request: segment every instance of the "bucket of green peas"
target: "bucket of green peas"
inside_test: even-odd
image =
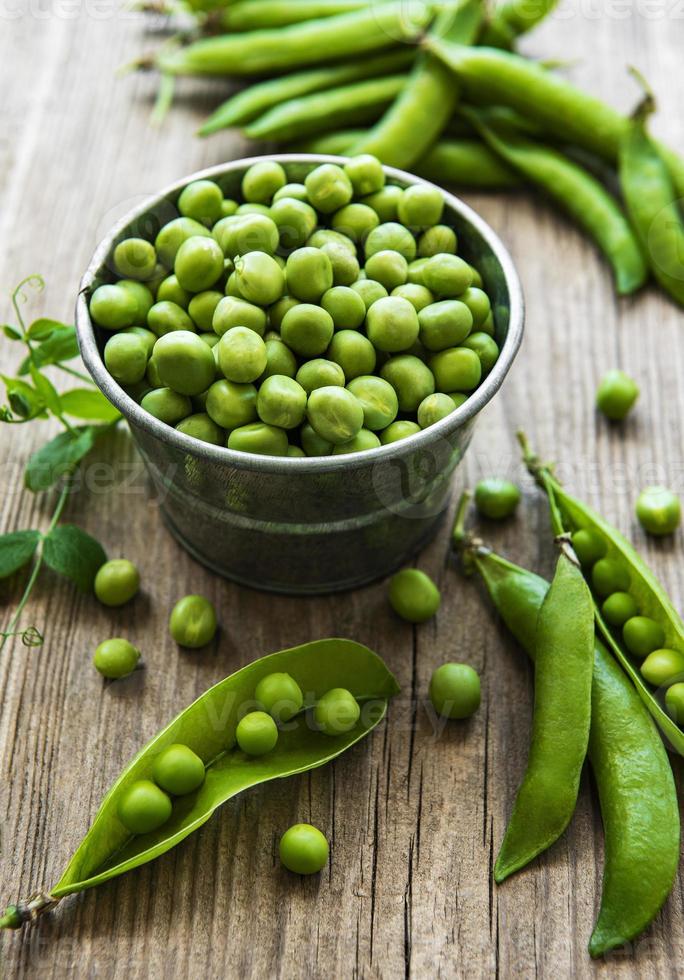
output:
[[[432,537],[448,504],[451,478],[469,443],[477,414],[499,389],[519,349],[523,327],[523,293],[510,256],[489,226],[463,202],[422,179],[383,165],[369,155],[347,158],[308,154],[289,154],[239,160],[187,177],[143,204],[121,221],[99,245],[81,283],[75,314],[82,357],[100,389],[125,417],[158,493],[164,519],[171,532],[197,559],[226,577],[260,589],[312,595],[355,587],[391,572]]]

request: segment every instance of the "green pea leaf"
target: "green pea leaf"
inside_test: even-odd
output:
[[[26,420],[35,418],[45,411],[45,401],[41,394],[32,386],[26,382],[19,379],[1,375],[6,388],[9,404],[13,412],[19,417]]]
[[[19,341],[23,339],[21,332],[17,329],[11,325],[5,324],[2,328],[4,334],[9,340]]]
[[[48,318],[37,318],[29,327],[27,331],[27,335],[31,340],[40,341],[46,340],[52,333],[61,329],[74,329],[67,325],[55,320]]]
[[[75,388],[61,394],[61,405],[63,414],[82,419],[112,422],[121,417],[118,411],[105,397],[98,389]]]
[[[45,490],[52,486],[62,477],[73,470],[74,466],[89,452],[95,442],[96,430],[93,426],[83,426],[71,431],[61,433],[34,453],[30,458],[25,473],[25,483],[27,488],[35,492]]]
[[[0,535],[0,577],[6,577],[12,574],[29,562],[33,555],[41,538],[40,532],[36,530],[24,530]]]
[[[61,414],[61,403],[59,394],[46,375],[42,374],[41,371],[32,364],[30,367],[30,374],[37,392],[39,393],[49,411],[58,416]]]
[[[45,563],[56,572],[70,579],[81,591],[86,592],[92,589],[95,576],[98,570],[106,560],[106,553],[99,542],[80,528],[72,524],[62,524],[57,526],[44,538],[43,555]]]
[[[75,332],[75,328],[67,326],[57,326],[42,342],[33,349],[32,355],[25,358],[19,367],[18,374],[23,376],[29,373],[32,367],[41,368],[73,359],[79,355],[79,351]]]
[[[148,862],[172,848],[208,820],[218,807],[245,789],[264,782],[305,772],[331,761],[367,735],[385,715],[389,699],[399,691],[397,683],[381,659],[366,647],[346,639],[323,639],[267,656],[250,664],[208,690],[180,714],[142,749],[114,784],[103,801],[91,827],[51,895],[58,897],[90,888]],[[347,734],[331,737],[316,731],[308,711],[282,727],[276,748],[262,757],[249,757],[233,746],[236,726],[245,706],[253,708],[255,687],[265,675],[280,671],[291,674],[305,694],[305,704],[312,705],[332,687],[348,688],[361,704],[361,716],[355,727]],[[154,761],[161,751],[174,742],[188,745],[206,764],[206,779],[198,791],[174,800],[172,816],[164,826],[152,833],[131,837],[116,815],[121,794],[136,780],[151,778]]]

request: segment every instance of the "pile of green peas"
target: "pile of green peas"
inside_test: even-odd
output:
[[[666,635],[662,623],[642,614],[636,599],[630,591],[631,579],[629,566],[618,558],[609,557],[607,543],[597,531],[589,528],[575,530],[572,536],[572,544],[582,567],[588,575],[594,592],[600,601],[602,618],[621,638],[622,644],[631,656],[640,662],[640,672],[648,683],[664,691],[665,708],[676,723],[684,724],[684,652],[665,647]]]
[[[312,457],[363,451],[406,438],[436,423],[461,406],[491,370],[499,355],[491,306],[478,271],[457,254],[457,235],[443,221],[444,198],[437,188],[421,184],[403,188],[387,183],[380,162],[367,154],[341,165],[325,164],[314,168],[302,183],[289,181],[286,168],[266,158],[250,167],[242,179],[242,202],[225,198],[220,185],[208,179],[187,184],[177,200],[179,215],[162,227],[153,242],[138,237],[120,240],[111,256],[117,280],[97,287],[89,298],[92,320],[111,335],[104,346],[104,361],[111,375],[153,416],[193,438],[239,451],[273,456]]]
[[[205,780],[205,763],[191,748],[183,744],[172,744],[160,752],[153,764],[151,779],[136,780],[122,793],[118,808],[118,816],[125,828],[132,834],[150,833],[164,825],[172,815],[172,797],[187,795],[199,789]],[[236,727],[235,740],[239,749],[249,756],[262,756],[273,750],[277,745],[279,734],[278,724],[288,722],[304,709],[304,696],[297,682],[288,673],[278,672],[264,676],[255,687],[254,699],[260,708],[245,712]],[[359,719],[360,706],[352,694],[344,688],[334,688],[324,694],[314,705],[313,714],[316,729],[323,734],[333,737],[352,731]],[[309,866],[314,870],[315,861],[312,857]]]

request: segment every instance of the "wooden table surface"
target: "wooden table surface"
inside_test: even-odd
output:
[[[65,902],[33,930],[2,937],[2,963],[7,977],[384,977],[682,976],[684,929],[682,878],[652,928],[635,946],[594,965],[585,951],[601,892],[602,832],[596,795],[585,777],[574,821],[564,838],[528,870],[497,889],[490,871],[526,758],[532,700],[530,666],[496,622],[483,595],[448,566],[446,531],[417,560],[443,590],[438,618],[415,630],[389,613],[384,582],[343,596],[306,599],[267,596],[220,580],[183,553],[164,529],[131,442],[124,430],[96,453],[98,480],[71,500],[65,517],[99,536],[112,556],[127,555],[141,566],[143,594],[122,611],[108,611],[46,572],[25,617],[47,634],[40,650],[8,644],[0,662],[2,859],[0,895],[7,902],[54,883],[85,831],[106,789],[136,749],[207,686],[262,654],[325,635],[345,635],[366,643],[385,658],[404,689],[385,726],[330,767],[244,793],[180,846],[147,867]],[[505,474],[524,481],[525,495],[518,518],[501,528],[486,528],[492,541],[514,559],[548,574],[553,560],[545,505],[520,468],[513,433],[524,425],[538,449],[562,461],[565,481],[636,539],[680,607],[684,598],[681,535],[660,544],[644,538],[632,515],[639,488],[661,481],[683,491],[684,348],[682,314],[652,289],[633,300],[616,300],[606,267],[583,237],[546,205],[525,196],[465,195],[507,242],[519,267],[528,303],[526,342],[504,389],[484,414],[456,486],[471,484],[484,474]],[[160,131],[147,124],[156,80],[148,76],[114,77],[117,67],[160,40],[160,34],[111,1],[41,4],[4,4],[0,67],[4,119],[0,137],[0,286],[6,298],[21,277],[39,271],[48,284],[30,310],[70,320],[79,277],[102,233],[139,198],[196,169],[241,155],[245,145],[232,133],[201,143],[191,133],[222,91],[219,83],[181,83],[175,110]],[[532,55],[567,60],[571,77],[626,111],[638,94],[624,67],[636,63],[653,83],[661,105],[655,129],[684,151],[681,79],[682,13],[672,6],[566,3],[523,47]],[[54,499],[21,490],[21,473],[29,453],[47,437],[44,424],[1,429],[0,530],[46,525]],[[483,706],[474,718],[435,733],[423,704],[431,671],[445,660],[466,660],[483,674]],[[222,627],[218,641],[205,653],[178,652],[165,627],[170,605],[188,591],[204,593],[218,605]],[[331,868],[309,881],[282,871],[275,856],[278,835],[294,821],[312,821],[330,837]],[[643,386],[638,410],[625,426],[612,428],[594,414],[593,395],[601,372],[619,365]],[[103,637],[122,633],[141,645],[148,668],[122,683],[105,687],[89,663],[93,648]],[[18,595],[1,595],[7,619]],[[3,370],[13,351],[1,340]],[[12,317],[7,297],[0,320]]]

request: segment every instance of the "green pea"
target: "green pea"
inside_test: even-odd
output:
[[[385,184],[385,174],[381,163],[376,157],[369,154],[361,154],[352,158],[344,165],[344,169],[351,182],[355,196],[360,197],[381,191]]]
[[[99,286],[93,293],[90,299],[89,308],[92,319],[100,326],[108,329],[115,330],[134,325],[136,321],[138,312],[138,305],[133,295],[119,284]]]
[[[678,682],[671,686],[667,691],[665,695],[665,703],[666,709],[671,718],[681,727],[684,723],[684,682]]]
[[[475,502],[479,513],[490,519],[499,520],[510,517],[516,510],[521,498],[520,489],[512,482],[501,478],[490,478],[478,482],[475,493]]]
[[[187,745],[175,743],[168,746],[156,758],[153,767],[153,777],[156,783],[166,792],[175,796],[180,796],[195,792],[205,781],[205,767],[201,758],[191,749]]]
[[[389,250],[382,250],[374,254],[366,261],[365,270],[368,278],[379,282],[388,290],[393,290],[397,287],[406,284],[408,275],[408,265],[405,258],[398,252]]]
[[[417,423],[406,420],[400,420],[392,423],[380,433],[381,445],[387,445],[418,433],[422,430]]]
[[[199,236],[211,237],[211,232],[201,223],[191,218],[184,216],[173,220],[161,228],[155,240],[155,248],[159,260],[166,268],[173,268],[178,251],[182,243],[192,237]]]
[[[307,392],[297,381],[286,376],[274,375],[263,381],[258,391],[257,400],[257,412],[262,422],[285,429],[291,429],[301,424],[305,416],[307,400]]]
[[[629,652],[640,659],[644,658],[653,651],[664,646],[665,640],[665,633],[661,625],[651,618],[644,616],[634,616],[625,623],[623,629],[623,640]]]
[[[592,569],[592,585],[595,592],[601,597],[606,597],[617,591],[628,591],[630,583],[629,571],[620,561],[604,557],[596,561]]]
[[[344,329],[357,329],[361,327],[365,319],[366,313],[365,303],[359,293],[347,286],[334,286],[323,294],[321,298],[321,306],[331,315],[335,330]]]
[[[679,527],[681,520],[681,505],[678,496],[666,487],[660,486],[651,486],[642,491],[636,503],[636,513],[639,523],[646,532],[656,536],[661,536],[672,534]]]
[[[472,272],[470,267],[464,260],[457,256],[445,253],[440,253],[427,259],[425,265],[421,269],[423,284],[436,295],[443,297],[457,297],[472,285]]]
[[[333,336],[327,351],[327,358],[340,366],[347,382],[359,376],[371,374],[375,368],[376,360],[376,354],[373,344],[370,339],[356,330],[338,330]]]
[[[248,383],[257,380],[267,366],[267,355],[264,341],[256,332],[245,326],[237,326],[231,328],[221,336],[218,346],[218,361],[221,371],[227,380],[239,383]]]
[[[269,203],[276,192],[286,185],[287,178],[283,167],[275,161],[263,160],[249,167],[242,180],[241,190],[246,202]]]
[[[349,286],[358,279],[360,271],[359,263],[355,255],[350,252],[347,247],[336,242],[328,242],[319,249],[328,257],[331,264],[334,286]]]
[[[360,279],[353,283],[350,288],[356,292],[360,296],[364,303],[367,312],[376,301],[388,296],[388,292],[382,284],[370,279]]]
[[[121,679],[131,674],[137,668],[140,658],[140,651],[127,640],[122,638],[112,638],[102,642],[97,646],[93,658],[93,664],[98,672],[104,677],[110,679]]]
[[[234,429],[229,435],[227,445],[229,449],[260,455],[283,456],[287,454],[288,444],[287,434],[283,429],[260,422],[244,425]]]
[[[605,556],[607,551],[607,544],[601,535],[597,532],[591,529],[581,529],[574,532],[571,539],[574,550],[583,568],[591,568],[597,561]]]
[[[269,255],[273,255],[278,247],[280,238],[279,228],[269,215],[259,214],[246,214],[242,213],[221,219],[214,227],[212,233],[226,257],[233,259],[254,251],[263,252]]]
[[[360,706],[352,694],[344,688],[334,688],[325,693],[319,700],[314,709],[314,720],[319,730],[323,733],[333,737],[351,731],[356,725],[360,716]]]
[[[207,599],[200,595],[187,595],[178,601],[174,606],[169,619],[169,629],[172,637],[179,646],[195,649],[208,645],[214,638],[217,628],[217,618],[213,604]]]
[[[297,715],[302,709],[304,701],[302,692],[296,681],[287,673],[276,672],[263,677],[257,685],[255,692],[255,699],[267,713],[273,717],[276,721],[287,722]]]
[[[641,665],[640,670],[643,677],[651,684],[659,687],[671,684],[684,675],[684,653],[671,649],[661,648],[653,651],[649,654]]]
[[[363,425],[364,415],[362,405],[348,389],[335,386],[327,386],[317,389],[310,394],[307,407],[308,421],[318,435],[327,442],[336,445],[347,442],[359,432]]]
[[[166,823],[171,816],[172,810],[172,804],[168,795],[150,780],[139,780],[134,782],[121,792],[117,810],[119,819],[126,829],[133,834],[143,834],[152,832]]]
[[[99,568],[94,581],[94,589],[97,599],[106,606],[115,607],[125,604],[137,594],[140,586],[140,578],[138,570],[132,562],[124,558],[108,560]]]
[[[322,249],[331,244],[338,245],[345,248],[353,257],[357,254],[355,243],[345,235],[332,229],[324,228],[319,228],[311,235],[306,244],[311,247]]]
[[[327,864],[329,855],[329,847],[325,836],[315,826],[300,823],[292,826],[284,833],[279,842],[279,854],[281,862],[286,869],[297,874],[306,875],[319,873]]]
[[[306,454],[300,446],[289,444],[286,455],[292,458],[302,458],[306,457]]]
[[[231,329],[238,326],[248,328],[260,336],[263,336],[266,330],[267,318],[266,313],[258,306],[238,297],[226,296],[220,300],[214,311],[212,322],[213,329],[220,337]]]
[[[398,412],[398,400],[394,388],[386,381],[374,375],[360,375],[351,380],[347,386],[349,391],[356,397],[362,407],[364,415],[364,427],[372,431],[383,430],[394,421]]]
[[[639,389],[634,380],[621,370],[610,370],[603,377],[597,391],[596,400],[597,408],[609,419],[613,421],[619,421],[625,418],[634,405],[639,395]]]
[[[443,350],[431,357],[428,363],[434,377],[437,389],[445,392],[450,391],[459,391],[466,392],[474,390],[480,382],[482,374],[482,368],[480,360],[476,353],[466,348],[459,347]]]
[[[265,379],[274,375],[283,375],[289,377],[295,377],[297,370],[297,362],[295,357],[291,350],[280,339],[274,338],[270,338],[265,341],[267,362],[266,367],[260,379],[263,383]]]
[[[473,322],[472,315],[466,305],[458,300],[443,300],[424,307],[418,314],[421,343],[430,351],[437,352],[452,348],[464,342],[472,328]]]
[[[268,306],[277,301],[283,295],[285,286],[285,278],[282,269],[273,257],[263,252],[254,251],[240,256],[235,263],[235,273],[238,286],[243,297],[250,302],[263,306]]]
[[[427,288],[416,283],[407,282],[396,287],[392,291],[391,296],[398,296],[409,301],[414,307],[417,313],[419,313],[428,306],[434,302],[434,298],[431,292]]]
[[[412,228],[426,228],[437,225],[442,216],[444,205],[444,196],[437,188],[422,184],[415,184],[405,189],[398,203],[398,218],[405,225]]]
[[[308,457],[314,457],[330,455],[333,451],[333,444],[319,436],[310,424],[306,423],[300,430],[300,439],[304,453]]]
[[[178,200],[178,208],[181,214],[209,227],[222,217],[223,193],[220,187],[214,181],[202,179],[188,184],[181,193]]]
[[[305,180],[305,186],[310,203],[318,211],[324,214],[331,214],[350,202],[353,196],[353,188],[351,180],[342,168],[334,164],[322,164],[309,173]]]
[[[177,431],[212,445],[225,445],[225,434],[222,428],[217,425],[207,413],[196,413],[180,421],[176,426]]]
[[[423,273],[429,259],[428,257],[423,257],[410,262],[409,262],[407,271],[408,277],[408,282],[413,284],[426,286]]]
[[[156,298],[157,302],[167,301],[173,303],[187,311],[192,294],[181,287],[174,273],[163,279],[158,288],[156,294]]]
[[[237,210],[238,206],[238,202],[234,200],[230,199],[223,199],[221,206],[221,218],[231,216],[235,214]]]
[[[491,306],[489,298],[483,290],[472,285],[464,291],[461,295],[457,297],[459,301],[465,304],[469,309],[473,318],[473,328],[475,331],[480,330],[487,319],[491,314]],[[487,329],[486,333],[491,336],[492,331]]]
[[[276,746],[279,734],[277,726],[271,715],[263,711],[252,711],[244,716],[239,722],[236,729],[236,738],[238,746],[245,754],[253,756],[261,756],[271,751]]]
[[[601,611],[604,619],[611,625],[615,627],[622,627],[627,621],[638,614],[638,606],[635,599],[628,593],[619,591],[608,596],[603,603]]]
[[[224,297],[222,293],[216,290],[206,290],[193,296],[188,305],[188,313],[199,330],[206,332],[213,330],[213,319],[215,311],[217,307]]]
[[[453,229],[443,224],[436,224],[432,227],[430,227],[421,234],[418,241],[418,256],[423,257],[431,257],[434,255],[445,253],[450,254],[455,254],[457,249],[457,236]]]
[[[136,314],[135,321],[138,325],[144,322],[150,309],[154,303],[154,296],[148,284],[129,279],[121,279],[117,285],[124,289],[128,294],[134,298],[136,305]]]
[[[148,354],[147,348],[141,338],[132,334],[118,333],[109,338],[104,349],[104,362],[109,372],[114,379],[125,385],[131,385],[141,381],[145,374],[147,366]]]
[[[194,333],[181,330],[166,334],[157,340],[153,353],[155,363],[163,384],[183,395],[195,395],[207,389],[215,378],[215,360],[211,349]]]
[[[153,348],[157,338],[156,334],[147,328],[139,326],[135,326],[122,329],[121,335],[131,335],[137,337],[142,341],[148,358],[151,357]]]
[[[421,429],[427,428],[451,414],[455,409],[455,405],[450,396],[442,393],[434,393],[426,397],[420,404],[417,411],[417,419]]]
[[[389,601],[394,611],[403,619],[412,623],[422,623],[434,616],[440,606],[441,596],[439,590],[430,577],[420,569],[408,568],[400,571],[391,578],[389,586]]]
[[[401,224],[394,222],[386,222],[379,225],[370,232],[365,243],[365,255],[366,259],[381,251],[387,250],[398,251],[409,263],[416,257],[416,242],[410,231]]]
[[[275,333],[271,339],[280,339],[279,332],[282,324],[282,320],[287,312],[292,308],[299,305],[299,301],[293,297],[285,295],[269,308],[268,319],[271,329]]]
[[[331,225],[334,230],[345,235],[356,243],[363,243],[369,234],[379,223],[379,219],[375,211],[366,204],[356,202],[348,204],[336,211],[332,217]]]
[[[302,247],[316,228],[317,222],[317,213],[309,204],[299,200],[283,198],[272,204],[271,215],[279,229],[280,243],[281,248],[288,251]]]
[[[371,449],[377,448],[381,446],[380,440],[375,433],[366,428],[362,428],[352,439],[347,442],[333,446],[333,455],[337,455],[361,452]]]
[[[451,392],[447,394],[452,401],[456,409],[460,408],[468,399],[468,395],[464,393],[455,392]]]
[[[477,268],[470,264],[470,268],[472,277],[472,286],[482,290],[484,286],[483,280],[481,275]]]
[[[160,337],[176,331],[182,331],[195,332],[195,325],[191,318],[185,310],[174,302],[164,300],[153,305],[147,313],[147,324],[149,328],[156,336]]]
[[[321,358],[316,358],[302,364],[296,375],[296,381],[304,390],[307,395],[318,388],[333,385],[345,387],[345,376],[341,366],[333,361]]]
[[[277,190],[273,196],[273,203],[283,198],[291,198],[305,202],[308,202],[308,197],[305,185],[297,182],[292,182],[286,184]]]
[[[198,292],[210,289],[216,282],[224,271],[224,258],[221,248],[213,238],[196,236],[188,239],[181,244],[176,255],[174,266],[174,272],[181,287],[191,292]]]
[[[400,354],[389,359],[383,366],[380,373],[382,378],[390,383],[397,394],[400,412],[415,412],[422,400],[435,391],[435,379],[429,367],[419,358],[413,355],[405,354]]]
[[[474,351],[478,356],[480,360],[483,378],[489,373],[497,361],[500,353],[499,348],[494,339],[484,332],[476,332],[471,334],[462,342],[461,346]]]
[[[308,246],[294,250],[288,257],[285,271],[288,293],[296,298],[305,302],[317,302],[326,290],[330,289],[333,284],[333,275],[331,262],[327,255],[319,249]]]
[[[396,221],[398,214],[398,205],[403,193],[403,189],[396,185],[388,184],[377,191],[362,197],[362,203],[366,204],[374,210],[378,216],[380,221],[384,223]]]
[[[141,407],[150,414],[169,425],[175,425],[190,414],[192,410],[190,399],[185,395],[178,393],[167,387],[161,387],[148,392],[141,400]]]
[[[296,353],[303,357],[309,358],[324,354],[334,334],[334,326],[332,317],[325,309],[308,303],[301,303],[288,311],[283,318],[281,325],[281,335],[284,342]]]
[[[224,380],[220,380],[213,383],[208,390],[206,400],[206,412],[215,423],[226,430],[231,430],[251,422],[257,418],[256,404],[257,392],[253,384],[239,384]]]
[[[130,238],[122,241],[115,247],[113,255],[116,271],[122,278],[143,281],[150,280],[155,272],[157,261],[156,252],[152,244],[142,238]]]
[[[430,680],[429,693],[431,703],[440,716],[451,719],[464,719],[473,715],[480,706],[481,698],[480,678],[476,671],[468,665],[460,663],[445,663],[434,671]]]

